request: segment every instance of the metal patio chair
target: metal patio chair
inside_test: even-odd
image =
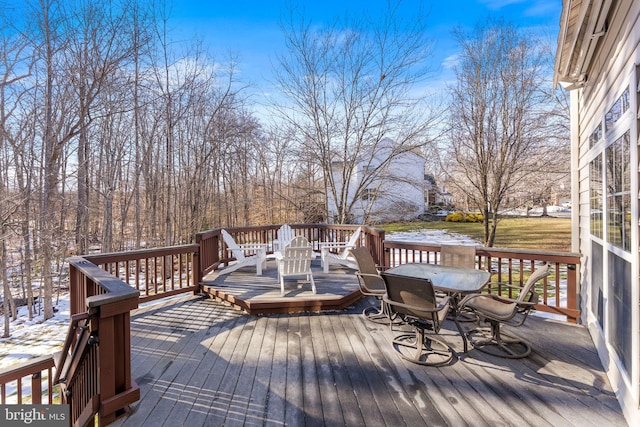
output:
[[[440,299],[436,297],[431,280],[381,272],[386,288],[386,294],[382,299],[389,307],[390,312],[397,315],[414,328],[414,333],[404,333],[394,337],[393,346],[402,358],[417,364],[432,366],[439,366],[447,364],[452,360],[454,353],[450,346],[443,341],[434,337],[433,334],[438,334],[450,308],[450,300],[448,296]],[[433,333],[426,333],[427,329]]]
[[[480,293],[467,295],[460,303],[460,308],[467,308],[473,310],[478,316],[478,327],[467,331],[469,340],[475,348],[483,352],[496,356],[508,358],[522,358],[528,356],[531,352],[531,347],[529,343],[512,335],[506,333],[500,328],[503,324],[517,327],[523,324],[540,297],[534,289],[535,283],[550,275],[549,266],[545,264],[534,271],[530,276],[522,288],[505,284],[501,286],[511,288],[519,293],[515,299],[493,294]],[[489,328],[479,326],[482,322],[489,323]]]

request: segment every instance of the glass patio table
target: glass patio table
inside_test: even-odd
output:
[[[465,354],[468,350],[468,341],[466,335],[459,322],[458,301],[466,294],[479,292],[489,281],[491,276],[489,272],[482,270],[422,263],[408,263],[387,270],[388,273],[410,277],[425,279],[430,279],[435,290],[449,294],[452,298],[452,302],[450,305],[450,312],[463,341]]]

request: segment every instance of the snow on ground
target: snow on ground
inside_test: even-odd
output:
[[[414,230],[416,231],[400,232],[394,232],[386,234],[385,237],[388,240],[410,242],[416,242],[434,244],[450,244],[481,245],[481,243],[467,236],[448,232],[445,230]]]
[[[0,369],[23,363],[31,358],[54,353],[62,349],[68,330],[70,317],[69,294],[64,292],[56,302],[54,298],[54,305],[57,311],[51,319],[43,321],[42,311],[34,316],[33,320],[28,320],[28,311],[26,306],[19,307],[17,320],[10,323],[11,338],[0,338]],[[170,298],[184,298],[184,293],[164,299],[141,304],[140,307],[164,302]]]
[[[34,315],[33,319],[29,321],[27,306],[18,307],[18,319],[10,322],[11,338],[0,338],[0,369],[20,363],[34,357],[54,353],[62,348],[67,333],[70,316],[69,299],[68,294],[61,294],[58,300],[54,299],[54,304],[56,311],[51,319],[43,321],[42,310]]]

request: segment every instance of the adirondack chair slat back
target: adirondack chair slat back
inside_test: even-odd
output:
[[[232,253],[233,257],[238,261],[243,261],[245,258],[244,252],[238,245],[233,238],[224,228],[221,232],[224,242],[227,247]]]

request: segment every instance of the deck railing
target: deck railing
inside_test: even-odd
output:
[[[7,368],[0,371],[0,404],[48,404],[61,403],[60,396],[60,387],[53,384],[53,377],[55,364],[53,355],[47,355],[32,359],[19,366]]]
[[[532,271],[539,265],[545,263],[550,265],[551,275],[542,282],[536,289],[541,297],[541,302],[534,307],[539,311],[565,316],[569,322],[576,323],[580,319],[579,300],[578,275],[580,260],[580,254],[542,251],[519,250],[481,247],[476,247],[476,260],[477,268],[488,270],[492,275],[491,282],[497,284],[490,289],[495,293],[512,292],[499,284],[506,284],[522,286]],[[383,244],[385,256],[385,265],[392,267],[409,262],[417,262],[437,264],[439,260],[440,245],[385,240]]]
[[[71,324],[63,353],[68,360],[64,369],[56,373],[53,355],[34,359],[21,366],[0,371],[0,403],[70,403],[72,419],[81,423],[91,420],[97,413],[100,426],[108,424],[130,404],[140,399],[140,390],[131,377],[130,356],[130,312],[141,302],[185,292],[198,292],[202,277],[209,272],[223,267],[234,260],[221,237],[220,228],[197,234],[195,244],[70,258]],[[579,254],[476,247],[477,267],[492,272],[492,282],[522,285],[532,270],[542,263],[550,264],[552,273],[537,290],[541,295],[541,303],[536,306],[537,310],[564,315],[571,323],[579,320]],[[393,267],[408,262],[439,263],[440,245],[385,240],[385,231],[363,225],[358,245],[369,248],[377,264]],[[321,242],[347,241],[359,226],[351,225],[293,224],[296,234],[305,236],[318,250]],[[238,243],[264,243],[272,250],[270,245],[277,236],[278,225],[259,227],[226,228]],[[503,292],[501,286],[494,286],[492,292]]]
[[[235,260],[223,241],[220,228],[197,233],[195,244],[108,254],[89,255],[85,258],[121,279],[140,292],[140,303],[185,292],[198,292],[203,277],[210,272],[224,267]],[[536,306],[538,310],[566,316],[570,322],[577,322],[580,315],[579,306],[578,269],[580,254],[477,247],[477,267],[491,271],[493,276],[491,281],[510,284],[522,285],[533,267],[543,262],[551,264],[552,274],[538,290],[541,295],[541,303]],[[408,262],[438,263],[440,245],[386,240],[384,231],[373,227],[363,226],[358,244],[369,248],[377,264],[393,266]],[[320,242],[347,241],[358,225],[291,224],[296,234],[305,236],[318,250]],[[262,243],[267,245],[268,251],[272,250],[271,244],[277,237],[278,225],[250,227],[235,227],[226,229],[238,243]]]
[[[84,258],[120,279],[139,292],[141,303],[186,292],[197,292],[199,281],[199,246],[195,244],[184,245],[161,248],[139,250],[116,253],[97,254],[84,256]]]
[[[130,311],[138,307],[138,291],[111,274],[81,257],[69,258],[70,303],[71,319],[63,350],[57,355],[48,355],[33,359],[23,364],[0,371],[0,404],[68,404],[70,408],[70,425],[88,425],[97,420],[99,426],[110,424],[128,405],[140,399],[140,390],[131,376],[130,325]]]
[[[138,307],[138,291],[113,275],[81,257],[73,257],[69,259],[70,273],[70,296],[71,324],[59,366],[60,372],[55,374],[60,380],[63,402],[69,404],[73,424],[84,425],[98,415],[98,425],[106,425],[112,422],[127,406],[140,399],[140,389],[131,376],[130,311]]]

